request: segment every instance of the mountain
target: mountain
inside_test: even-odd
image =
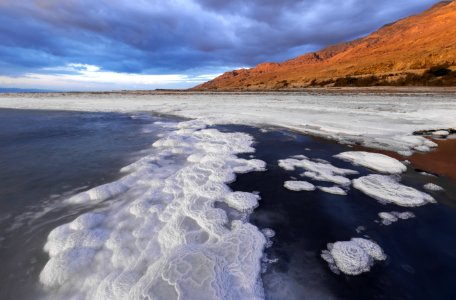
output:
[[[193,88],[193,90],[253,90],[296,89],[314,86],[358,86],[381,85],[456,85],[456,1],[444,1],[435,5],[423,13],[406,18],[384,26],[377,31],[363,38],[356,40],[331,46],[319,51],[305,54],[296,58],[280,63],[262,63],[251,69],[241,69],[227,72],[216,78]]]

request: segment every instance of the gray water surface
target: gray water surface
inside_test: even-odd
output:
[[[141,155],[140,151],[147,148],[157,139],[158,129],[152,122],[164,119],[146,114],[129,115],[116,113],[100,113],[18,110],[0,109],[0,259],[1,263],[0,280],[0,299],[38,299],[42,292],[39,282],[39,273],[48,259],[47,254],[42,250],[49,232],[56,227],[72,220],[80,214],[94,208],[89,206],[69,206],[62,203],[63,199],[76,193],[116,179],[120,177],[119,169],[135,160]]]

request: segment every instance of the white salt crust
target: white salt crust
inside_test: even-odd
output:
[[[394,212],[380,212],[378,215],[380,218],[383,225],[390,225],[395,222],[396,222],[400,219],[404,220],[412,218],[416,217],[415,216],[412,212],[398,212],[392,211]]]
[[[292,191],[312,191],[316,189],[316,187],[312,184],[306,181],[287,181],[284,183],[284,187]]]
[[[413,135],[413,131],[456,127],[454,95],[415,94],[417,93],[375,95],[362,93],[354,94],[317,95],[304,93],[280,94],[273,93],[259,94],[215,94],[143,95],[128,93],[106,94],[107,95],[85,93],[71,94],[54,94],[38,93],[36,94],[1,95],[0,107],[5,108],[87,111],[133,112],[144,111],[175,115],[188,118],[211,118],[214,124],[243,124],[264,126],[269,125],[284,127],[309,134],[325,137],[346,143],[359,143],[365,146],[409,153],[414,150],[426,151],[437,145],[422,136]]]
[[[338,274],[341,272],[348,275],[357,275],[369,271],[373,265],[375,261],[381,261],[386,259],[386,256],[380,246],[373,241],[361,238],[353,238],[349,241],[342,241],[328,244],[328,249],[322,251],[321,256],[324,260],[328,262],[330,269],[334,272]]]
[[[340,185],[346,186],[351,184],[350,180],[343,175],[357,174],[358,172],[354,170],[338,168],[328,163],[313,161],[303,156],[299,159],[295,158],[290,158],[281,160],[280,159],[278,163],[280,167],[288,171],[292,171],[296,168],[301,168],[307,171],[301,174],[302,175],[318,181],[325,181],[334,183]]]
[[[214,207],[216,200],[241,211],[251,211],[257,204],[259,196],[249,193],[231,191],[227,184],[235,179],[235,173],[266,170],[263,161],[240,159],[235,154],[253,152],[251,136],[243,133],[223,133],[214,129],[204,129],[206,122],[198,120],[178,123],[175,128],[153,144],[154,152],[121,170],[128,175],[116,181],[98,187],[69,198],[68,202],[89,204],[105,201],[101,209],[81,215],[72,222],[55,228],[49,235],[44,248],[50,257],[40,275],[40,281],[48,290],[50,298],[67,299],[262,299],[264,295],[260,275],[263,250],[274,231],[268,229],[263,233],[256,227],[240,220],[229,221],[225,211]]]
[[[347,195],[347,192],[343,189],[337,186],[327,187],[318,186],[318,188],[322,191],[330,194],[341,195]]]
[[[432,135],[435,136],[439,136],[444,137],[449,135],[450,134],[449,131],[445,130],[440,130],[432,132]]]
[[[433,197],[425,193],[399,183],[395,177],[391,176],[374,174],[358,178],[353,180],[353,186],[367,195],[377,200],[382,203],[392,203],[401,206],[410,207],[422,205],[435,202]]]
[[[433,183],[428,183],[423,186],[426,190],[433,191],[445,191],[443,190],[445,189],[440,186]]]
[[[251,193],[243,192],[232,192],[225,196],[224,200],[229,206],[238,210],[238,211],[245,212],[250,212],[255,208],[258,206],[258,201],[260,198],[259,196]]]
[[[399,161],[389,156],[377,153],[373,153],[361,151],[347,151],[334,156],[335,157],[343,160],[348,161],[356,165],[360,165],[368,168],[378,172],[390,174],[399,174],[405,172],[407,169],[407,167]]]

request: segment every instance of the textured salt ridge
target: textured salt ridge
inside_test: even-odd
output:
[[[308,177],[317,181],[322,181],[331,182],[339,185],[346,186],[350,185],[351,183],[350,179],[346,178],[344,175],[358,174],[358,172],[354,170],[338,168],[326,162],[317,161],[313,161],[302,155],[297,157],[297,156],[290,158],[281,160],[280,159],[278,163],[281,168],[288,171],[292,171],[296,168],[301,168],[307,170],[300,175]]]
[[[399,219],[404,220],[412,218],[416,217],[415,216],[412,212],[398,212],[392,211],[394,212],[380,212],[378,215],[380,218],[383,225],[390,225],[393,223],[398,221]]]
[[[390,174],[400,174],[406,171],[407,167],[399,161],[391,157],[381,154],[377,153],[373,153],[361,151],[347,151],[334,156],[335,157],[343,160],[348,161],[356,165],[360,165],[368,168],[378,172]]]
[[[360,191],[384,204],[391,203],[401,206],[408,207],[419,206],[435,202],[433,197],[425,193],[399,183],[397,178],[390,176],[374,174],[358,178],[353,180],[353,186]]]
[[[284,187],[292,191],[312,191],[316,189],[316,187],[312,184],[306,181],[287,181],[284,183]]]
[[[176,124],[175,129],[153,144],[153,153],[122,169],[127,175],[119,180],[84,192],[69,199],[69,203],[95,203],[107,201],[101,210],[81,215],[72,222],[58,227],[50,233],[44,248],[50,257],[40,275],[40,280],[54,298],[69,299],[263,299],[263,291],[260,277],[263,249],[273,234],[272,230],[259,231],[257,227],[240,220],[228,220],[226,211],[214,207],[216,201],[242,211],[251,211],[257,204],[259,197],[254,194],[231,191],[226,183],[235,180],[235,173],[265,170],[265,163],[259,160],[240,159],[234,154],[253,152],[251,136],[243,133],[223,133],[213,129],[205,129],[205,122],[196,120]]]
[[[322,251],[321,256],[328,263],[331,270],[338,274],[341,272],[348,275],[357,275],[369,271],[373,265],[375,261],[381,261],[386,259],[386,256],[380,246],[374,242],[363,238],[353,238],[349,241],[341,241],[327,244],[328,249]]]

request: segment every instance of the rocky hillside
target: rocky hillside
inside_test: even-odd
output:
[[[377,31],[361,39],[328,47],[317,52],[309,53],[281,63],[263,63],[251,69],[243,69],[227,72],[215,79],[197,86],[193,90],[259,90],[282,89],[297,89],[312,86],[355,86],[388,85],[456,85],[456,1],[445,1],[439,3],[423,13],[403,19],[391,24],[386,25]]]

